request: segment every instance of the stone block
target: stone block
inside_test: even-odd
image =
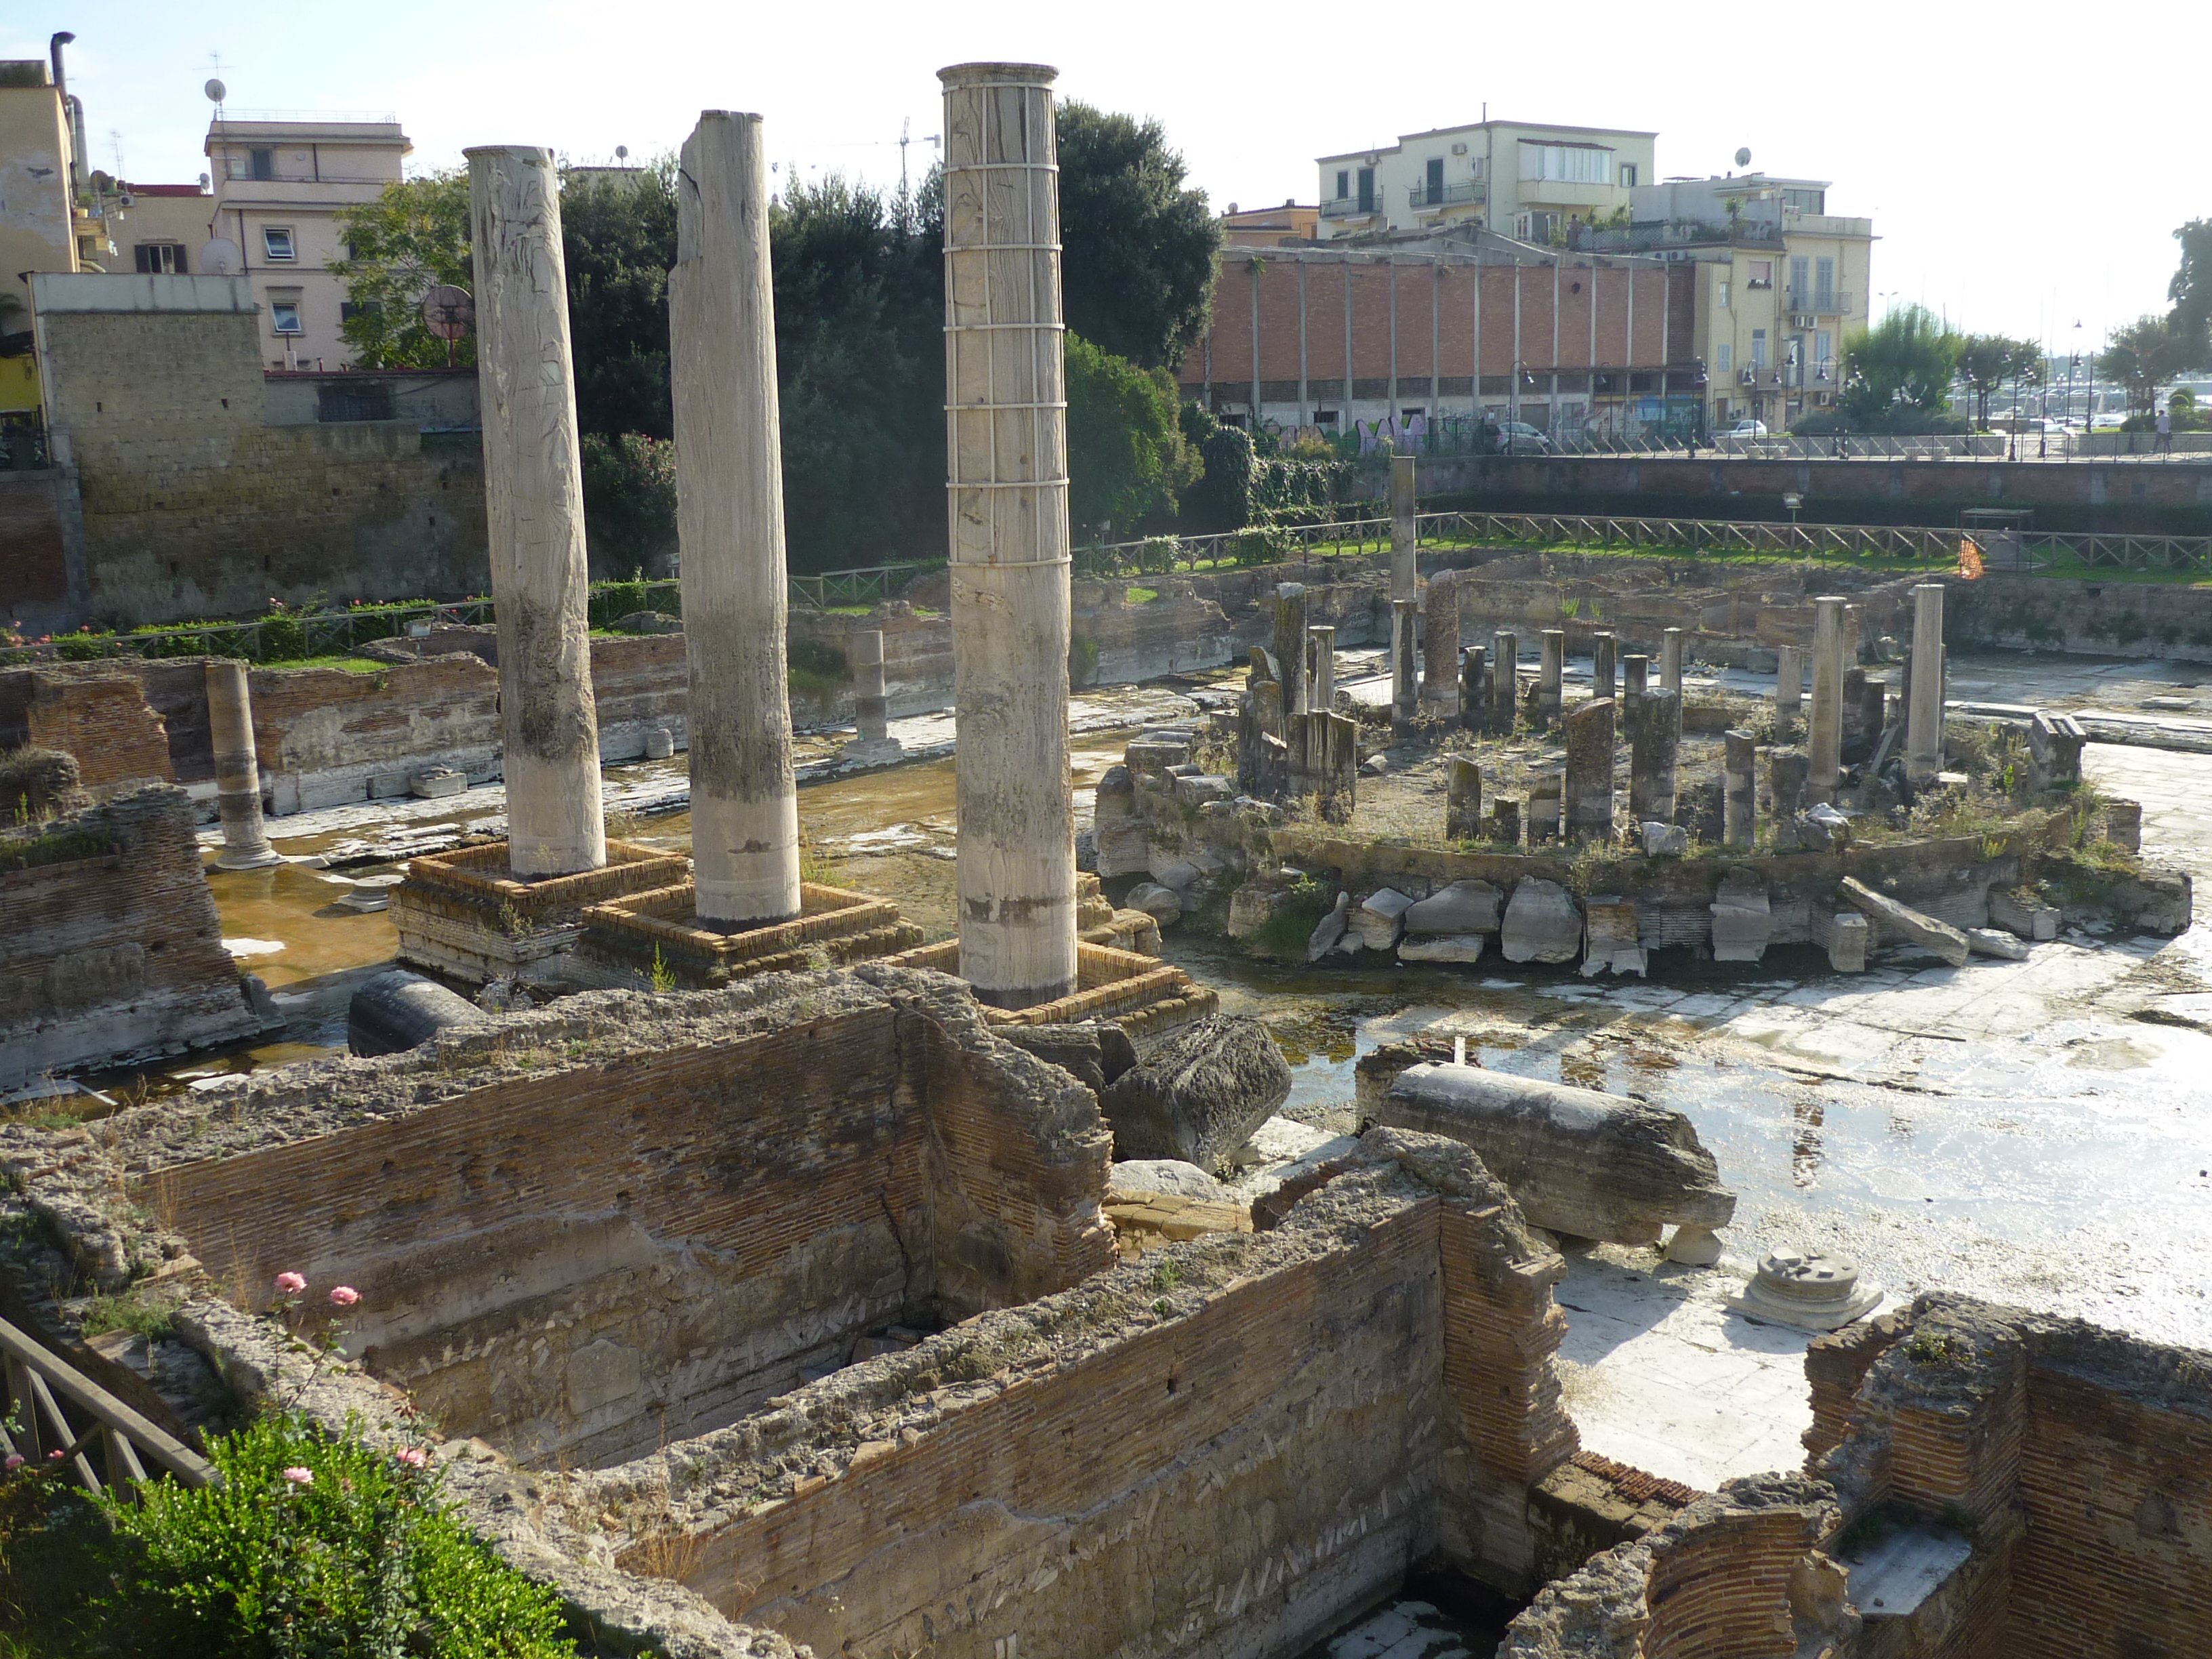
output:
[[[1137,884],[1129,892],[1125,902],[1128,908],[1138,910],[1150,916],[1163,928],[1179,921],[1183,908],[1182,901],[1176,891],[1157,883],[1147,881]]]
[[[1174,787],[1175,799],[1181,805],[1195,806],[1212,802],[1226,802],[1232,799],[1237,792],[1231,779],[1218,775],[1194,774],[1176,776]]]
[[[2061,913],[2029,892],[2007,890],[1992,887],[1989,897],[1990,923],[2036,943],[2056,939]]]
[[[1404,915],[1415,902],[1408,896],[1387,887],[1367,897],[1352,914],[1352,925],[1359,933],[1365,948],[1386,951],[1395,949],[1404,930]]]
[[[1239,940],[1251,939],[1264,930],[1291,901],[1298,883],[1304,878],[1294,869],[1261,872],[1238,887],[1231,896],[1225,927],[1230,937]]]
[[[1675,824],[1649,821],[1640,825],[1643,850],[1647,856],[1681,856],[1687,853],[1689,845],[1687,830]]]
[[[672,730],[665,726],[654,726],[647,731],[644,740],[644,755],[648,759],[665,759],[672,757],[674,750],[674,737]]]
[[[1932,951],[1952,967],[1964,966],[1971,947],[1964,933],[1899,901],[1875,891],[1855,878],[1845,877],[1839,884],[1838,896],[1881,929],[1885,936],[1900,939]]]
[[[1802,849],[1814,852],[1840,853],[1849,846],[1851,836],[1849,820],[1832,805],[1820,803],[1797,815],[1796,826],[1797,842]]]
[[[1153,881],[1179,894],[1185,892],[1200,879],[1202,872],[1193,860],[1170,851],[1155,851],[1152,855],[1148,872]]]
[[[1990,928],[1968,928],[1963,930],[1972,953],[2008,960],[2023,961],[2028,959],[2030,950],[2027,942],[2008,932]]]
[[[1717,1164],[1683,1115],[1629,1098],[1463,1065],[1421,1063],[1399,1072],[1376,1109],[1382,1125],[1446,1136],[1472,1148],[1512,1194],[1530,1224],[1570,1236],[1638,1245],[1657,1244],[1667,1225],[1723,1228],[1733,1219],[1736,1198],[1718,1182]]]
[[[1752,869],[1736,868],[1724,874],[1711,907],[1713,959],[1723,962],[1756,962],[1760,960],[1774,931],[1770,900],[1765,879]]]
[[[1872,929],[1866,917],[1850,911],[1830,913],[1815,910],[1812,927],[1815,941],[1826,950],[1832,969],[1838,972],[1854,973],[1864,971],[1872,942]]]
[[[410,781],[410,794],[420,799],[441,799],[460,794],[469,787],[466,774],[449,767],[439,766],[422,769],[414,774]]]
[[[1592,895],[1584,902],[1585,950],[1581,971],[1585,977],[1606,971],[1645,975],[1647,969],[1647,955],[1641,944],[1636,903],[1618,895]]]
[[[1150,872],[1149,837],[1143,816],[1136,802],[1136,777],[1125,764],[1109,768],[1099,781],[1095,793],[1094,825],[1097,849],[1097,872],[1103,879]]]
[[[1307,951],[1308,963],[1316,963],[1332,951],[1345,938],[1349,927],[1351,898],[1348,892],[1340,892],[1331,911],[1322,919],[1310,937]]]
[[[2103,813],[2104,839],[2130,852],[2140,852],[2142,805],[2132,800],[2115,799],[2107,802]]]
[[[1516,963],[1561,963],[1573,960],[1583,945],[1583,920],[1567,890],[1558,884],[1533,876],[1518,882],[1506,908],[1501,927],[1501,948],[1507,960]]]
[[[1113,1164],[1109,1176],[1109,1194],[1158,1194],[1216,1201],[1227,1201],[1230,1190],[1210,1173],[1191,1163],[1173,1159],[1133,1159]]]
[[[1288,1065],[1264,1026],[1253,1018],[1215,1015],[1182,1029],[1165,1039],[1152,1055],[1111,1084],[1100,1097],[1100,1108],[1113,1130],[1116,1152],[1132,1158],[1182,1160],[1209,1171],[1219,1170],[1287,1097],[1292,1077]]]
[[[1141,738],[1128,744],[1125,751],[1125,763],[1133,771],[1164,772],[1174,767],[1189,763],[1189,740],[1150,739]]]
[[[1480,933],[1407,935],[1398,947],[1399,960],[1410,963],[1471,963],[1481,959],[1487,937]]]
[[[1492,882],[1471,878],[1455,881],[1427,897],[1408,906],[1403,915],[1405,933],[1410,936],[1494,933],[1498,930],[1503,895]]]

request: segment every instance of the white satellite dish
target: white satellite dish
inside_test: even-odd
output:
[[[1747,166],[1752,159],[1752,152],[1748,147],[1741,147],[1736,150],[1734,160],[1736,166],[1740,167]]]
[[[195,264],[198,274],[222,276],[241,274],[243,263],[238,245],[228,239],[218,237],[210,240],[200,248],[196,257]]]
[[[227,88],[223,82],[217,78],[211,78],[204,83],[204,93],[210,102],[221,105],[227,94]]]

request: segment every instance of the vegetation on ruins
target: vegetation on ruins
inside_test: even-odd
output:
[[[1175,513],[1181,495],[1200,474],[1200,459],[1184,438],[1178,418],[1176,388],[1167,369],[1145,369],[1097,346],[1072,331],[1066,335],[1066,386],[1071,519],[1078,538],[1094,533],[1104,540],[1112,526],[1127,527]]]

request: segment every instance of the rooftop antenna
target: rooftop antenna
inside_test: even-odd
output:
[[[1752,159],[1752,152],[1748,147],[1740,147],[1735,153],[1734,160],[1736,168],[1747,167]]]
[[[615,148],[615,155],[618,165],[626,165],[629,151],[626,145],[619,144]]]
[[[223,102],[227,95],[227,87],[220,78],[210,77],[204,85],[204,94],[215,106],[215,119],[221,121],[223,118]]]

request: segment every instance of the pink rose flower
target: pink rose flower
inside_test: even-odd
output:
[[[47,1455],[49,1461],[61,1461],[65,1454],[63,1449],[58,1448],[50,1451]]]
[[[4,1472],[11,1474],[23,1466],[26,1461],[21,1455],[10,1454],[4,1460]]]
[[[332,1288],[328,1294],[330,1302],[337,1307],[351,1307],[360,1301],[360,1293],[353,1287],[341,1285]]]
[[[306,1289],[307,1282],[303,1275],[296,1272],[288,1271],[278,1274],[274,1281],[276,1289],[280,1295],[291,1296],[301,1294]]]
[[[396,1454],[398,1461],[410,1468],[419,1469],[425,1468],[428,1461],[427,1453],[423,1449],[416,1447],[403,1447]]]
[[[301,1486],[312,1486],[313,1480],[313,1471],[300,1466],[290,1466],[283,1470],[283,1478],[290,1484]]]

